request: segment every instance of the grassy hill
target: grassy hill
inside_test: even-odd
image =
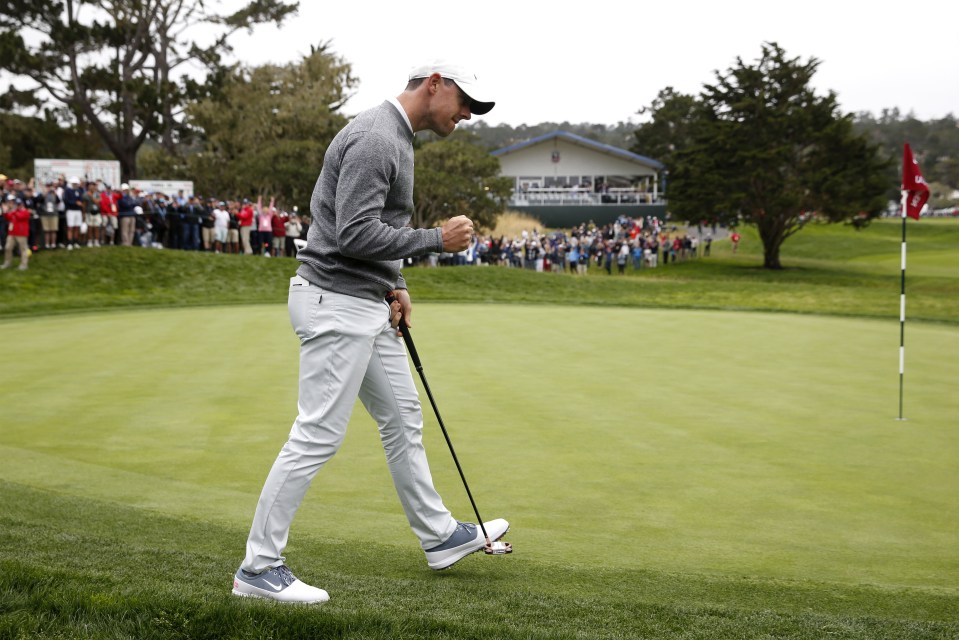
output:
[[[713,256],[620,276],[592,267],[587,277],[500,268],[411,268],[404,271],[415,301],[478,302],[773,311],[897,319],[899,314],[901,225],[898,221],[880,221],[861,231],[835,225],[810,225],[784,245],[782,271],[761,269],[761,245],[753,230],[746,230],[738,252],[733,254],[727,241],[714,243]],[[120,307],[186,306],[285,302],[287,281],[299,264],[292,258],[277,259],[136,248],[112,247],[68,252],[46,252],[36,255],[28,272],[0,271],[0,316],[34,315]],[[909,226],[908,319],[959,323],[959,222],[950,220],[924,220]]]

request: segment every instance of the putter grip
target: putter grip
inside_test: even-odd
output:
[[[401,332],[409,354],[416,368],[421,369],[422,365],[408,327],[405,322],[405,321],[401,314],[398,327]],[[395,300],[395,296],[391,293],[386,295],[386,300],[390,305]]]

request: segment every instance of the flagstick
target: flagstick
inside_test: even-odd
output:
[[[899,411],[898,420],[906,420],[903,416],[903,392],[904,370],[904,336],[905,314],[905,285],[906,263],[906,229],[907,207],[907,191],[903,190],[901,203],[902,207],[902,236],[901,259],[901,288],[900,311],[900,337],[899,360]]]

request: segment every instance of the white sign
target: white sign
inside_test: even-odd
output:
[[[167,181],[159,180],[130,180],[129,184],[133,188],[139,189],[144,193],[162,193],[172,198],[178,196],[181,190],[184,197],[188,197],[194,193],[194,185],[193,181],[181,181],[171,180]]]
[[[121,181],[120,163],[118,161],[102,160],[67,159],[34,159],[34,174],[36,185],[39,187],[49,182],[54,182],[61,176],[68,181],[71,177],[76,177],[85,182],[101,181],[118,189]]]

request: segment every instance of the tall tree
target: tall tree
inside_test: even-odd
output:
[[[886,156],[892,159],[889,183],[891,199],[898,199],[898,174],[903,142],[909,142],[928,182],[939,182],[959,190],[959,119],[950,114],[942,118],[923,122],[918,120],[913,114],[904,115],[897,109],[884,109],[877,118],[866,112],[857,114],[854,123],[856,130],[867,135],[874,141],[881,145]]]
[[[452,216],[467,215],[480,227],[494,228],[497,214],[502,212],[511,190],[513,180],[499,176],[500,167],[499,160],[478,144],[474,136],[458,133],[452,139],[425,143],[415,151],[415,183],[413,224],[417,227],[431,227]]]
[[[697,113],[697,97],[676,92],[671,86],[661,90],[650,106],[640,109],[639,115],[649,115],[650,120],[640,125],[634,133],[635,141],[631,149],[637,153],[654,158],[664,164],[669,169],[673,168],[675,151],[686,148],[690,143],[691,129]]]
[[[0,112],[0,130],[3,134],[0,140],[0,168],[6,174],[26,180],[33,175],[33,162],[35,158],[72,158],[109,159],[109,153],[96,136],[91,133],[61,128],[56,121]]]
[[[789,57],[776,43],[763,44],[761,57],[751,66],[740,59],[725,73],[716,72],[716,83],[705,85],[700,96],[700,107],[692,128],[691,145],[676,152],[670,192],[670,211],[682,219],[693,221],[731,216],[756,226],[764,246],[764,267],[781,269],[780,248],[813,215],[830,222],[853,221],[861,225],[880,214],[886,203],[885,163],[875,146],[852,130],[852,116],[840,114],[835,93],[818,96],[809,84],[820,62],[813,57],[805,62]]]
[[[8,103],[37,108],[56,104],[63,124],[91,127],[120,162],[124,178],[137,177],[137,152],[149,137],[171,150],[183,132],[182,111],[187,100],[208,92],[209,84],[185,73],[188,63],[206,69],[208,80],[222,74],[221,57],[230,51],[228,40],[235,32],[268,22],[279,24],[297,10],[298,3],[286,3],[279,0],[251,0],[247,6],[227,16],[210,12],[205,0],[0,0],[0,68],[16,78],[25,78],[34,83],[31,87],[11,89],[7,96]],[[213,42],[206,45],[190,38],[199,24],[215,30]]]
[[[227,196],[269,195],[302,207],[308,205],[328,144],[348,120],[339,112],[356,83],[349,64],[329,50],[328,44],[320,44],[298,62],[282,66],[266,65],[254,68],[239,67],[226,77],[219,93],[189,107],[189,122],[201,132],[202,149],[186,159],[187,173],[195,178],[198,192],[205,193],[215,192]]]

